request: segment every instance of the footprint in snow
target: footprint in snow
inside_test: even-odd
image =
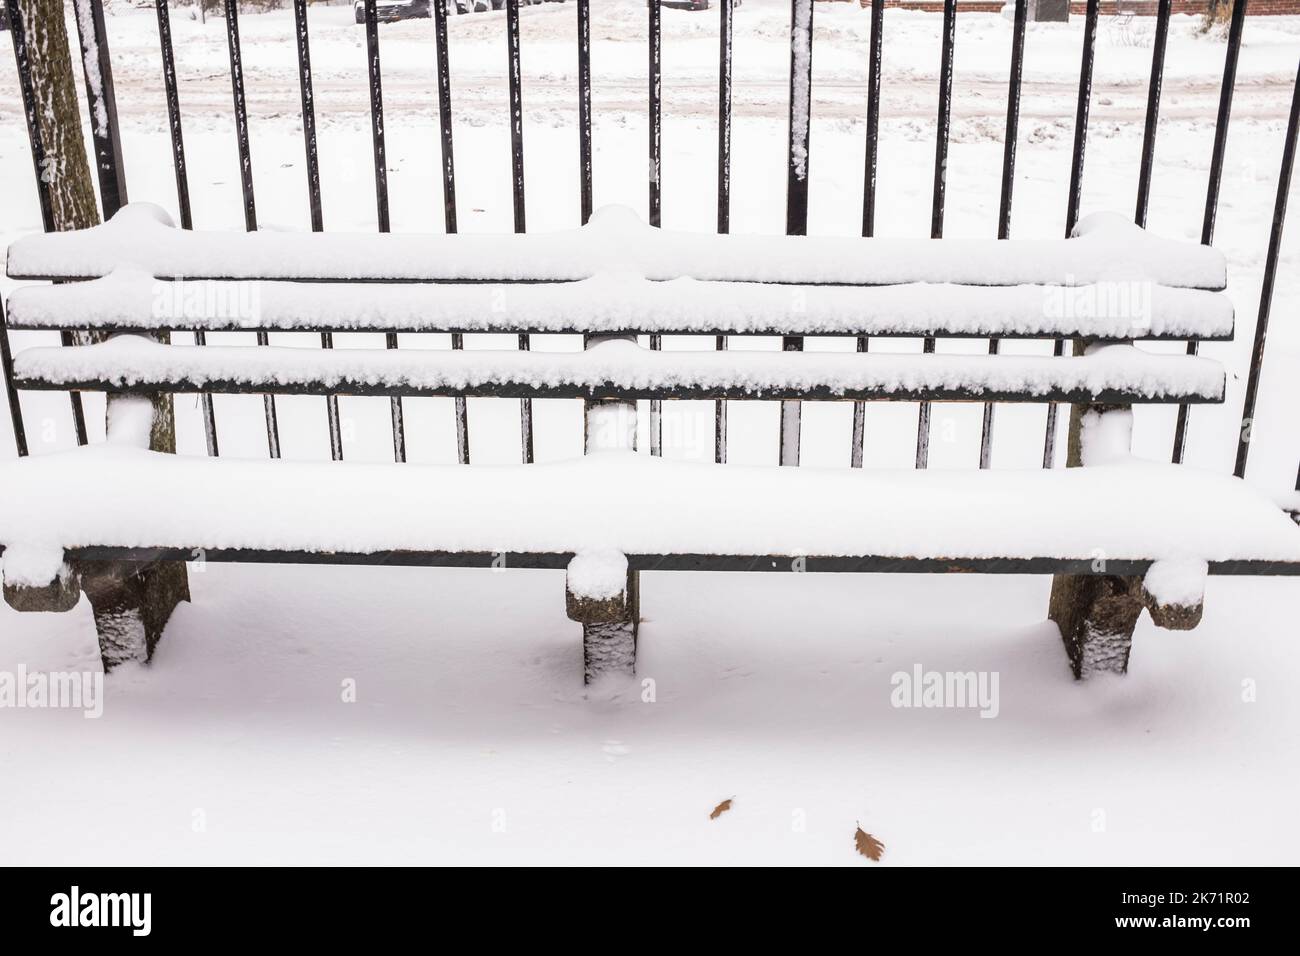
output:
[[[616,757],[625,755],[629,753],[630,749],[619,741],[615,740],[610,740],[605,742],[601,750],[606,754],[608,759],[612,762]]]

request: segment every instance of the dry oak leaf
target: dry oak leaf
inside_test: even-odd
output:
[[[866,832],[858,824],[854,839],[856,850],[862,855],[875,862],[879,861],[882,857],[885,845]]]
[[[716,819],[723,813],[730,810],[732,805],[732,798],[728,798],[717,805],[712,811],[709,816],[710,819]]]

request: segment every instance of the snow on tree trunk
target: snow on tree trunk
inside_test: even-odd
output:
[[[20,17],[25,35],[35,101],[35,117],[45,155],[39,175],[50,195],[54,230],[89,228],[99,223],[99,217],[82,129],[74,77],[74,68],[64,16],[64,0],[9,0],[10,16]]]

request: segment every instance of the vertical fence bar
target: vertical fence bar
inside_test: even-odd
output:
[[[932,193],[931,238],[942,238],[943,233],[946,191],[946,175],[951,124],[951,106],[955,36],[956,0],[944,0],[943,23],[936,130],[935,158]]]
[[[167,0],[156,0],[156,8],[171,145],[181,228],[192,229],[192,218],[181,116],[173,46],[170,26],[169,7]]]
[[[880,89],[882,63],[883,21],[884,0],[872,0],[871,6],[866,143],[862,232],[863,237],[873,237],[874,229],[877,185],[879,135]],[[862,468],[864,460],[866,402],[854,402],[851,444],[851,467]],[[856,352],[865,353],[869,350],[869,337],[859,336],[856,343]]]
[[[438,79],[439,109],[439,123],[445,226],[446,233],[453,234],[458,231],[455,180],[451,95],[447,25],[447,4],[453,0],[440,0],[434,4],[435,30],[435,50]]]
[[[88,435],[83,402],[81,392],[70,392],[70,403],[73,419],[75,437],[78,445],[83,446],[88,445]],[[64,347],[69,347],[78,344],[73,333],[65,330],[60,333],[60,344]]]
[[[246,231],[253,232],[257,230],[257,224],[248,127],[238,23],[237,0],[225,0],[226,29],[228,43],[242,194]],[[274,395],[267,394],[263,396],[269,454],[272,459],[281,458],[276,405]],[[257,344],[262,347],[269,344],[269,335],[262,330],[256,334]]]
[[[1166,48],[1171,10],[1171,0],[1158,0],[1156,31],[1154,41],[1138,183],[1135,213],[1135,223],[1142,228],[1146,227],[1160,104]]]
[[[367,70],[372,136],[372,146],[378,231],[382,233],[390,232],[391,227],[386,160],[386,141],[383,112],[382,84],[376,0],[364,0],[367,53]]]
[[[1238,443],[1234,473],[1239,478],[1244,478],[1253,427],[1253,421],[1264,355],[1274,287],[1297,143],[1297,128],[1300,124],[1300,65],[1298,65],[1282,158],[1260,297],[1260,301]]]
[[[1081,202],[1085,152],[1089,116],[1099,4],[1099,0],[1087,0],[1076,113],[1076,120],[1067,208],[1065,235],[1069,238],[1078,220]]]
[[[592,122],[590,46],[590,11],[589,0],[578,0],[577,5],[579,114],[580,221],[584,225],[588,222],[593,210],[593,197]]]
[[[1224,69],[1207,185],[1206,203],[1204,209],[1201,242],[1205,245],[1211,244],[1213,240],[1231,110],[1235,86],[1236,71],[1247,9],[1247,0],[1236,0],[1231,16],[1227,48],[1225,52]]]
[[[28,447],[23,416],[18,392],[14,384],[13,359],[4,307],[0,301],[0,375],[3,375],[12,425],[16,450],[18,457],[27,457]]]
[[[108,220],[128,201],[117,114],[111,61],[104,19],[103,0],[74,0],[81,59],[84,73],[89,121],[104,220]]]
[[[863,216],[861,233],[863,237],[873,237],[874,231],[877,191],[880,101],[883,41],[883,16],[884,0],[872,0],[870,19],[870,36],[864,180]]]
[[[38,111],[31,71],[31,52],[28,46],[22,8],[10,5],[8,11],[17,72],[33,161],[39,203],[44,231],[50,232],[55,230],[53,200],[47,175],[47,160],[52,161],[52,157],[47,157],[39,126]],[[78,445],[86,445],[88,440],[81,394],[75,391],[68,393],[73,420],[75,437]],[[60,333],[61,345],[68,346],[75,344],[72,332],[64,331]]]
[[[512,164],[512,179],[514,232],[521,233],[526,231],[521,64],[519,14],[519,0],[506,0],[506,16],[509,65],[509,94]],[[531,464],[534,458],[532,399],[520,399],[522,461]],[[530,336],[525,333],[518,335],[518,347],[522,352],[531,349]]]
[[[1081,201],[1084,160],[1089,113],[1099,4],[1098,0],[1088,0],[1086,11],[1082,49],[1071,172],[1067,205],[1065,236],[1070,237],[1077,222]],[[1054,403],[1048,403],[1043,458],[1043,468],[1054,467],[1057,436],[1058,406]],[[1054,343],[1053,356],[1058,357],[1064,355],[1065,341],[1058,338]]]
[[[718,164],[717,203],[717,231],[722,235],[730,232],[730,217],[733,74],[733,26],[734,0],[720,0]],[[725,464],[727,459],[727,401],[718,399],[715,403],[715,430],[714,439],[715,463]],[[728,336],[720,335],[715,338],[716,351],[725,351],[728,346]]]
[[[732,130],[733,74],[733,22],[734,0],[723,0],[720,4],[719,73],[719,112],[717,159],[717,233],[728,234],[730,229],[731,162]]]
[[[382,81],[376,0],[364,0],[368,74],[378,228],[381,233],[389,232],[391,228],[386,159],[386,146],[383,110]],[[407,457],[404,424],[403,402],[401,396],[391,396],[390,403],[394,456],[396,462],[405,462]],[[393,350],[398,349],[398,335],[394,331],[385,334],[386,349]]]
[[[1232,100],[1235,87],[1235,76],[1248,0],[1236,0],[1231,17],[1209,174],[1201,237],[1202,244],[1210,245],[1213,239]],[[1176,423],[1172,457],[1173,463],[1182,463],[1185,454],[1190,405],[1180,404]],[[1198,355],[1199,341],[1188,341],[1186,349],[1188,355]]]
[[[953,75],[953,55],[955,40],[956,0],[945,0],[940,71],[940,84],[937,117],[936,146],[932,198],[931,238],[942,238],[946,189],[946,177],[951,121],[951,99]],[[927,469],[931,426],[931,403],[923,400],[918,408],[918,426],[915,455],[915,468]],[[936,345],[934,337],[926,337],[923,342],[923,354],[934,353]]]
[[[233,0],[224,0],[226,29],[230,62],[232,88],[240,169],[241,192],[246,230],[251,232],[257,230],[257,222],[249,142],[246,103],[242,69],[242,59],[239,35],[237,1]]]
[[[445,231],[451,235],[458,231],[456,203],[448,40],[447,27],[447,5],[453,0],[434,0],[435,40],[439,98],[439,118]],[[470,464],[466,397],[462,395],[454,397],[454,412],[456,431],[457,459],[460,464]],[[462,333],[451,333],[452,350],[464,350],[464,338]]]
[[[307,9],[307,0],[294,0],[294,11],[307,182],[311,225],[313,232],[324,231],[317,137],[314,110],[314,96],[311,69]],[[327,395],[326,400],[328,430],[332,460],[343,460],[343,451],[338,400],[337,395]],[[321,347],[328,350],[333,348],[333,334],[326,332],[320,335]]]
[[[647,0],[648,25],[648,205],[650,226],[661,227],[661,169],[662,101],[661,97],[662,69],[661,59],[662,53],[661,0]],[[662,401],[652,399],[649,404],[650,455],[662,456]],[[656,351],[662,349],[662,335],[652,334],[649,338],[649,348]]]
[[[661,190],[660,185],[661,163],[661,64],[662,40],[660,0],[647,0],[648,25],[648,209],[650,226],[661,226]]]
[[[1016,0],[1013,24],[1013,32],[1000,199],[999,208],[998,239],[1009,239],[1023,70],[1023,56],[1027,15],[1028,0]],[[979,459],[979,468],[984,469],[990,468],[995,412],[995,403],[989,402],[984,404]],[[989,340],[988,354],[997,356],[1000,346],[999,339],[993,338]]]
[[[174,54],[167,0],[156,0],[155,4],[157,17],[164,86],[181,229],[192,229],[192,216]],[[206,450],[209,457],[218,457],[219,451],[213,397],[210,393],[200,393],[199,398],[204,427]],[[196,329],[193,334],[195,345],[206,346],[206,332]]]
[[[314,92],[311,68],[307,6],[308,0],[293,0],[296,34],[296,44],[299,75],[306,171],[311,227],[314,232],[324,231],[317,135],[314,108]]]
[[[786,235],[806,235],[808,218],[808,181],[810,161],[810,139],[813,21],[813,0],[791,0],[791,36],[787,168],[787,206]],[[801,406],[798,401],[783,401],[781,405],[779,463],[784,466],[797,466],[800,460]],[[782,344],[783,352],[803,351],[803,338],[795,336],[784,336]]]

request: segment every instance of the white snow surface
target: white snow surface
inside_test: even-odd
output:
[[[47,538],[34,537],[6,548],[0,558],[0,571],[6,584],[14,586],[45,587],[60,578],[66,578],[70,572],[64,560],[64,549]]]
[[[1300,782],[1300,646],[1294,638],[1300,579],[1211,576],[1202,625],[1174,635],[1139,620],[1128,675],[1073,682],[1047,608],[1050,579],[1029,575],[643,574],[637,684],[624,692],[584,689],[580,627],[564,616],[564,572],[191,563],[192,603],[179,607],[149,668],[120,667],[106,679],[102,720],[73,711],[0,709],[0,840],[7,861],[40,865],[316,863],[870,865],[852,850],[855,820],[888,845],[882,864],[1288,865],[1300,852],[1294,809]],[[1236,340],[1202,346],[1230,370],[1226,403],[1192,408],[1187,461],[1220,474],[1230,473],[1300,37],[1300,17],[1252,16],[1246,19],[1216,230],[1239,320]],[[784,229],[789,60],[789,0],[748,0],[737,9],[731,231],[772,236]],[[895,239],[929,234],[941,15],[886,9],[876,235]],[[809,229],[820,235],[860,234],[870,13],[852,3],[816,4]],[[1191,15],[1172,16],[1149,214],[1154,234],[1198,241],[1226,42]],[[996,234],[1011,28],[1000,15],[958,13],[945,236],[986,237]],[[502,234],[513,218],[502,12],[449,18],[460,230]],[[664,224],[677,231],[712,230],[716,213],[718,5],[706,14],[664,9]],[[521,7],[528,227],[558,230],[579,221],[573,2]],[[376,227],[365,43],[348,5],[310,5],[325,228],[361,233]],[[1028,25],[1012,236],[1060,237],[1064,228],[1083,17]],[[309,229],[292,9],[241,14],[259,220],[268,228]],[[646,14],[643,0],[592,2],[595,202],[646,207]],[[195,226],[206,231],[243,228],[224,23],[172,15]],[[440,232],[442,201],[430,20],[381,26],[393,230]],[[1132,211],[1151,58],[1152,19],[1100,21],[1082,207]],[[105,6],[130,194],[177,208],[154,10]],[[1263,495],[1295,487],[1300,378],[1300,237],[1292,215],[1283,242],[1247,481]],[[67,614],[16,614],[0,603],[0,672],[100,669],[89,604]],[[1000,675],[1000,713],[891,707],[891,675],[924,669]],[[0,245],[41,230],[23,116],[11,98],[0,124]],[[973,473],[980,449],[981,406],[935,404],[930,468]],[[867,466],[912,467],[916,407],[880,401],[866,406]],[[519,461],[519,403],[469,399],[470,445],[477,464]],[[997,407],[993,468],[1035,469],[1043,456],[1043,406]],[[802,461],[848,470],[849,403],[804,404]],[[776,462],[776,403],[729,403],[729,463]],[[392,462],[388,401],[341,399],[348,460]],[[457,460],[451,399],[406,402],[411,461]],[[329,459],[325,403],[317,397],[277,401],[286,458]],[[266,456],[260,397],[215,397],[223,456]],[[664,404],[666,456],[712,458],[713,403]],[[22,394],[34,456],[75,447],[65,393]],[[535,402],[538,459],[581,453],[579,402]],[[1135,412],[1134,449],[1167,462],[1176,408],[1147,406]],[[193,395],[176,400],[181,448],[203,454],[201,406]],[[85,395],[92,442],[103,435],[103,398]],[[58,342],[56,334],[14,331],[15,348]],[[985,352],[985,341],[939,341],[939,352]],[[17,89],[13,57],[0,55],[0,86]],[[1003,351],[1043,355],[1052,344],[1003,342]],[[872,340],[871,350],[918,351],[919,342]],[[0,414],[0,456],[13,457],[8,414]],[[216,500],[236,518],[256,495]],[[377,337],[339,335],[337,346],[383,344]],[[352,506],[320,503],[323,524]],[[431,494],[423,504],[454,512],[457,502]],[[713,821],[707,811],[727,797],[734,809]],[[466,349],[505,346],[467,336]]]
[[[567,590],[579,597],[595,600],[607,600],[615,598],[625,593],[628,581],[628,564],[626,556],[619,552],[611,550],[585,550],[576,554],[568,565],[566,575]]]
[[[123,444],[139,448],[149,448],[154,418],[154,408],[150,399],[142,396],[116,396],[106,407],[106,442]]]
[[[1203,602],[1208,570],[1207,563],[1192,559],[1167,559],[1154,562],[1143,577],[1143,587],[1159,604],[1187,607],[1195,607]]]
[[[802,393],[821,386],[840,394],[960,390],[1021,395],[1028,399],[1062,390],[1100,394],[1115,390],[1142,400],[1222,400],[1225,373],[1218,361],[1197,357],[1149,353],[1130,345],[1106,345],[1084,356],[922,355],[868,353],[655,351],[626,340],[605,341],[579,353],[489,350],[462,351],[362,349],[330,350],[278,347],[166,345],[137,335],[120,335],[90,346],[28,348],[14,358],[18,379],[61,384],[95,381],[123,387],[184,382],[199,386],[228,383],[261,388],[305,386],[324,391],[348,391],[348,386],[447,394],[483,387],[562,388],[597,394],[607,385],[641,391],[681,388],[708,390],[740,389],[757,397],[776,391]]]
[[[541,284],[345,284],[248,280],[229,282],[195,279],[166,283],[137,268],[121,267],[106,276],[83,282],[21,286],[7,300],[11,328],[94,328],[114,326],[144,329],[299,329],[496,332],[664,332],[780,333],[862,335],[927,333],[1011,337],[1026,336],[1122,338],[1171,337],[1206,338],[1232,334],[1233,304],[1224,294],[1137,282],[1109,281],[1079,285],[976,286],[919,282],[881,286],[774,286],[757,283],[702,281],[688,277],[654,282],[636,276],[601,274],[575,281]]]
[[[791,98],[790,141],[794,172],[798,179],[806,181],[808,173],[809,147],[811,79],[813,0],[797,0],[792,6],[792,17],[790,43],[791,51]]]
[[[89,83],[94,102],[94,133],[97,138],[107,138],[109,134],[107,109],[103,97],[103,86],[101,82],[100,50],[96,41],[94,31],[93,10],[88,0],[73,0],[73,5],[78,24],[78,45],[82,54],[85,81]]]
[[[1095,409],[1088,409],[1081,418],[1081,459],[1084,466],[1104,464],[1127,457],[1131,454],[1134,417],[1132,409],[1120,409],[1101,412]]]
[[[608,206],[596,212],[585,227],[549,233],[428,235],[192,231],[175,229],[160,206],[138,202],[123,207],[109,222],[84,230],[26,236],[8,247],[7,272],[11,278],[88,278],[107,275],[123,266],[133,266],[160,278],[442,280],[575,280],[609,272],[660,280],[683,277],[728,281],[883,284],[922,282],[978,285],[1079,284],[1106,281],[1149,281],[1167,286],[1219,290],[1226,285],[1226,261],[1218,249],[1153,236],[1117,213],[1097,212],[1080,220],[1071,239],[1011,240],[983,239],[874,239],[841,237],[721,235],[652,228],[627,206]]]
[[[0,465],[0,542],[89,546],[250,549],[372,553],[399,550],[555,553],[612,550],[625,554],[813,555],[966,558],[1007,557],[1238,560],[1300,561],[1300,530],[1273,501],[1236,479],[1191,468],[1130,461],[1096,468],[962,473],[737,466],[679,462],[616,450],[565,462],[512,466],[434,466],[248,461],[157,454],[113,445],[100,445]]]

